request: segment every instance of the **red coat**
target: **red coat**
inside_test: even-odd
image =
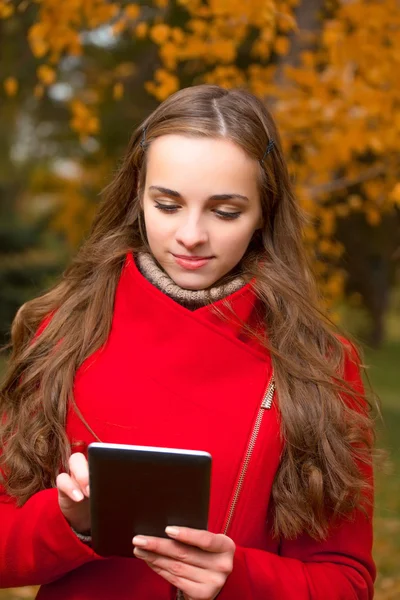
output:
[[[178,304],[146,280],[137,269],[129,254],[117,289],[112,329],[106,345],[89,358],[77,372],[74,391],[76,401],[84,417],[102,441],[207,450],[213,457],[209,531],[222,532],[231,513],[228,534],[237,544],[233,570],[219,596],[219,600],[367,600],[373,597],[374,564],[371,557],[372,535],[371,520],[360,514],[336,527],[325,542],[316,542],[306,534],[293,541],[272,539],[267,514],[273,481],[282,451],[276,393],[269,408],[261,405],[272,376],[270,357],[246,337],[239,322],[223,321],[206,306],[192,312]],[[101,558],[75,536],[59,509],[56,488],[35,493],[22,508],[16,508],[13,500],[3,494],[0,499],[0,569],[1,587],[42,584],[38,597],[42,600],[169,600],[175,598],[176,590],[141,561],[134,558]],[[257,304],[251,284],[229,296],[237,314],[247,322],[257,323]],[[80,449],[95,440],[71,409],[67,421],[67,433],[74,447]],[[357,386],[362,386],[357,367],[348,360],[345,376]],[[246,456],[250,457],[242,488],[237,487]],[[250,437],[262,419],[252,452],[248,453]]]

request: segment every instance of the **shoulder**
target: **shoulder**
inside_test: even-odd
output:
[[[362,349],[354,342],[342,336],[337,336],[343,347],[344,353],[344,357],[340,374],[342,380],[346,387],[343,391],[342,397],[345,401],[349,408],[357,412],[361,412],[368,411],[369,403],[366,396],[366,392],[363,380],[362,374],[364,367],[362,356]]]
[[[38,325],[33,328],[33,333],[30,338],[29,345],[35,345],[38,341],[40,337],[44,332],[52,321],[56,311],[54,310],[46,315],[39,321]]]
[[[362,355],[362,351],[360,347],[354,342],[343,336],[339,335],[336,337],[341,344],[343,348],[344,352],[343,373],[344,378],[346,379],[360,376],[360,371],[363,366]]]
[[[36,338],[40,336],[47,327],[51,321],[54,315],[54,310],[53,312],[47,315],[43,318],[35,332],[33,337]]]

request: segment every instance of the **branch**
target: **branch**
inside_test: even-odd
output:
[[[386,172],[387,168],[386,165],[375,165],[362,173],[358,176],[353,178],[344,178],[338,179],[313,187],[307,188],[309,195],[313,198],[320,194],[325,193],[333,192],[351,187],[352,186],[359,184],[374,178]]]

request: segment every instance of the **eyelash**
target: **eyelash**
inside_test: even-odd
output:
[[[238,218],[241,214],[241,212],[235,212],[231,213],[222,211],[214,210],[217,217],[223,220],[234,220]],[[166,213],[175,213],[179,206],[171,205],[164,205],[160,203],[156,203],[155,206],[158,209]]]

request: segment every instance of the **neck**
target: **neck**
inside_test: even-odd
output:
[[[206,289],[196,290],[191,290],[183,288],[177,285],[159,265],[150,253],[140,252],[134,257],[141,273],[154,285],[160,290],[185,307],[193,310],[219,300],[235,292],[244,286],[246,282],[243,277],[239,276],[234,277],[231,281],[225,284],[216,285]]]

